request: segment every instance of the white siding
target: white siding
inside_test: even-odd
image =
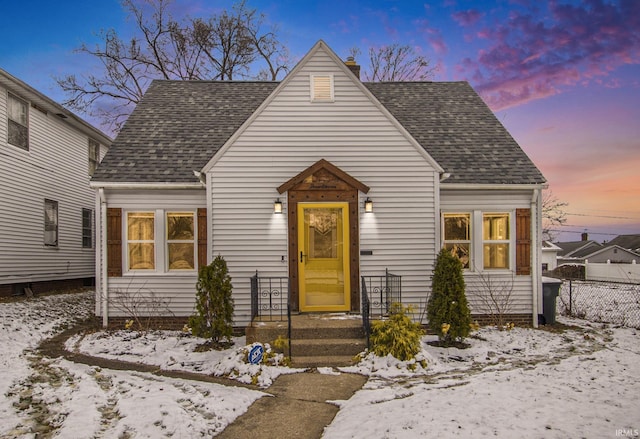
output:
[[[236,316],[236,324],[247,324],[250,316],[249,279],[258,269],[263,276],[288,276],[286,196],[278,195],[276,188],[320,159],[326,159],[371,188],[367,195],[374,201],[374,212],[366,215],[360,202],[360,245],[362,250],[371,250],[373,255],[360,257],[362,275],[383,275],[385,268],[403,277],[403,301],[418,304],[425,301],[435,253],[437,219],[435,193],[438,175],[425,157],[369,99],[354,83],[354,78],[338,68],[327,54],[320,50],[286,84],[278,95],[224,153],[210,170],[207,177],[210,185],[213,235],[213,254],[225,256],[233,279]],[[310,78],[311,74],[332,74],[335,87],[334,102],[310,102]],[[273,202],[279,196],[285,203],[283,215],[273,214]]]
[[[29,107],[29,152],[7,143],[7,89],[0,87],[0,212],[0,284],[7,284],[94,277],[94,249],[82,248],[82,208],[95,210],[94,191],[89,188],[88,161],[88,137],[51,113],[46,114],[33,107]],[[44,198],[58,201],[58,247],[48,247],[44,245]],[[101,144],[102,156],[108,147]],[[19,92],[11,92],[27,101]]]
[[[181,273],[166,273],[161,269],[165,261],[157,260],[155,265],[160,268],[157,273],[146,274],[141,272],[129,273],[124,268],[122,277],[112,277],[108,278],[109,302],[108,315],[114,317],[128,317],[132,315],[121,308],[121,301],[113,298],[119,293],[136,298],[140,298],[153,296],[156,303],[164,305],[159,310],[165,315],[186,316],[193,314],[195,301],[197,276],[197,272]],[[121,190],[115,191],[104,190],[109,208],[121,208],[123,212],[123,227],[126,211],[163,210],[195,210],[206,206],[205,190]],[[126,234],[123,228],[122,254],[122,262],[126,262]],[[162,241],[157,239],[156,245],[160,245]],[[156,229],[156,237],[161,232]],[[98,314],[102,315],[102,310],[98,310]]]
[[[447,189],[441,191],[441,212],[445,213],[458,212],[476,212],[477,216],[484,212],[509,212],[511,216],[511,262],[513,273],[502,271],[487,271],[480,273],[473,269],[465,271],[466,293],[473,313],[485,313],[489,312],[482,305],[483,301],[480,296],[486,296],[490,289],[488,285],[492,285],[491,289],[499,296],[504,298],[507,294],[499,292],[505,290],[510,291],[509,305],[509,313],[528,313],[532,312],[533,301],[532,296],[532,276],[515,276],[515,209],[520,208],[531,208],[532,191],[522,190],[503,190],[483,191],[457,190]],[[472,252],[475,256],[474,260],[479,260],[482,249],[472,245]],[[479,242],[473,238],[482,230],[472,230],[472,242]],[[532,237],[532,247],[536,244]]]

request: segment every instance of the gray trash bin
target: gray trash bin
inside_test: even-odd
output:
[[[555,324],[556,320],[556,299],[559,294],[562,281],[557,279],[549,278],[543,278],[543,315],[545,324]]]

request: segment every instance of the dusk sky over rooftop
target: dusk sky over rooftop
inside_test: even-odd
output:
[[[469,81],[547,178],[550,189],[559,200],[567,202],[568,222],[559,238],[564,241],[577,240],[585,230],[597,241],[610,240],[617,234],[640,233],[640,0],[542,1],[511,0],[499,1],[474,1],[452,0],[433,2],[400,0],[354,1],[308,1],[292,0],[265,2],[250,0],[247,5],[265,14],[268,23],[278,24],[278,37],[288,47],[293,58],[297,61],[321,38],[344,60],[350,54],[348,49],[359,47],[362,53],[356,60],[366,68],[368,48],[396,43],[410,45],[437,66],[435,81]],[[0,67],[58,102],[65,97],[52,78],[69,74],[86,75],[93,67],[92,60],[72,52],[83,42],[92,45],[98,42],[95,36],[101,29],[115,28],[122,37],[132,34],[133,25],[117,0],[62,0],[57,2],[28,0],[24,2],[3,2],[0,6],[1,28]],[[230,1],[176,0],[171,8],[175,17],[207,15],[234,3]]]

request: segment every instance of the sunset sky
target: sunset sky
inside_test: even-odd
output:
[[[559,236],[560,241],[578,240],[584,230],[596,241],[610,240],[618,234],[640,233],[640,0],[542,1],[513,0],[483,1],[446,0],[441,2],[402,0],[354,1],[265,1],[248,0],[247,4],[265,14],[267,23],[277,24],[279,39],[287,45],[293,58],[298,60],[321,38],[342,58],[347,58],[350,48],[359,47],[362,53],[357,60],[365,67],[368,48],[396,43],[410,45],[437,67],[435,81],[469,81],[547,178],[550,189],[558,199],[567,203],[568,222]],[[1,27],[0,67],[57,101],[65,99],[52,77],[69,74],[84,75],[95,67],[90,60],[72,52],[83,42],[92,45],[98,42],[95,35],[102,29],[115,28],[122,37],[130,35],[133,27],[117,0],[37,0],[20,2],[3,2],[0,6]],[[172,6],[175,17],[208,15],[223,7],[229,7],[233,1],[176,0]]]

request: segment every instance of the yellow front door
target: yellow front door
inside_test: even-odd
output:
[[[299,251],[298,260],[300,311],[350,311],[350,280],[348,251],[349,247],[349,236],[348,203],[298,203],[298,243]]]

